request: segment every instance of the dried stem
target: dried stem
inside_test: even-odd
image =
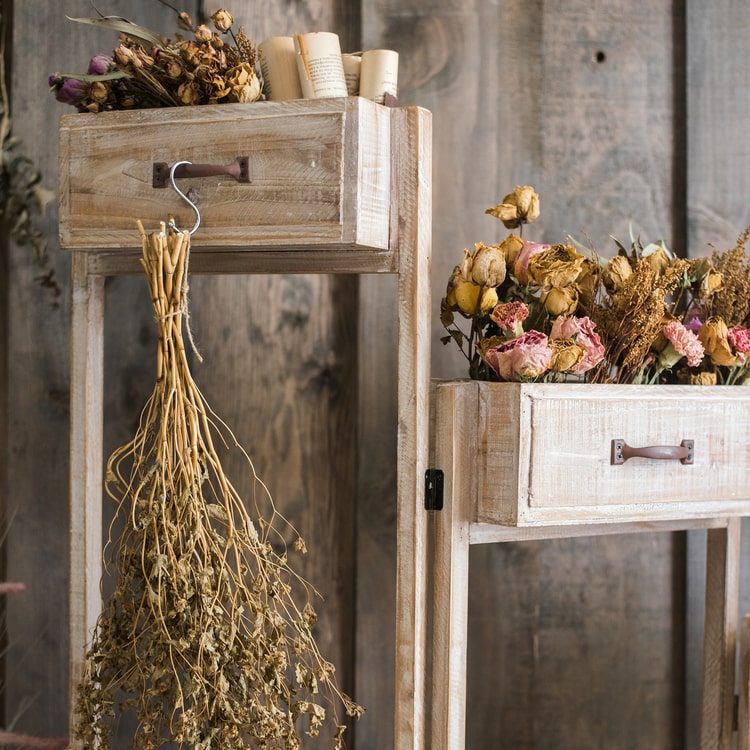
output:
[[[286,537],[293,536],[295,549],[305,549],[299,535],[277,511],[270,494],[229,429],[208,406],[191,376],[182,331],[186,310],[188,233],[167,233],[163,224],[160,232],[147,235],[141,226],[143,249],[142,264],[150,287],[159,333],[156,386],[143,411],[135,438],[114,452],[108,461],[106,491],[118,506],[110,532],[108,568],[117,575],[116,589],[100,616],[79,693],[77,735],[87,747],[107,749],[116,700],[123,711],[133,710],[140,724],[133,745],[146,749],[171,741],[201,750],[235,748],[298,748],[300,716],[308,734],[317,735],[323,725],[332,724],[331,747],[342,748],[342,730],[334,711],[327,717],[318,692],[322,688],[331,707],[342,701],[348,715],[359,715],[363,710],[338,690],[332,666],[322,658],[312,633],[315,616],[310,600],[314,589],[288,566]],[[244,456],[253,485],[249,504],[244,501],[222,469],[220,453],[232,447]],[[125,527],[115,539],[117,525]]]

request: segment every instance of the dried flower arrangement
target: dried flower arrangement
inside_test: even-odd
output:
[[[448,333],[443,342],[454,341],[468,361],[470,377],[483,380],[542,382],[577,381],[607,383],[744,384],[750,376],[750,261],[745,250],[750,234],[750,228],[738,238],[735,248],[692,260],[674,256],[662,241],[645,245],[635,236],[627,247],[617,241],[617,254],[607,261],[570,239],[552,246],[522,239],[522,227],[540,216],[539,197],[532,186],[517,186],[500,204],[485,211],[501,220],[507,229],[519,229],[497,244],[476,243],[473,253],[464,249],[464,260],[454,268],[441,303],[441,321]],[[469,321],[468,334],[459,325],[460,319]]]
[[[91,59],[86,74],[52,74],[49,79],[50,87],[59,101],[72,105],[82,112],[210,104],[226,102],[253,102],[261,97],[261,84],[255,70],[256,48],[242,29],[233,31],[234,19],[227,10],[221,8],[212,15],[213,31],[205,24],[194,25],[187,12],[177,12],[178,29],[191,33],[192,39],[178,34],[173,39],[157,34],[126,19],[109,16],[70,19],[75,21],[120,32],[119,44],[111,54],[98,54]]]
[[[270,494],[229,429],[207,405],[190,373],[182,328],[186,321],[189,235],[162,228],[148,236],[141,226],[143,265],[154,305],[159,331],[157,381],[133,440],[114,452],[107,463],[106,490],[118,507],[107,547],[117,585],[100,615],[88,656],[85,676],[78,690],[76,736],[87,747],[108,748],[115,705],[139,720],[133,746],[147,750],[169,741],[198,750],[226,750],[230,748],[299,748],[302,733],[315,736],[332,723],[331,747],[342,748],[344,727],[336,717],[336,704],[342,703],[348,716],[359,716],[363,709],[338,690],[333,666],[322,657],[312,632],[316,617],[311,601],[312,587],[291,569],[287,554],[306,550],[295,529],[278,513]],[[246,504],[222,468],[222,457],[229,450],[238,450],[246,462],[252,489]],[[112,531],[119,518],[123,529],[115,539]]]

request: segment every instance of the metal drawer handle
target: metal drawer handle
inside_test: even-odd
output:
[[[694,464],[694,440],[682,440],[680,446],[657,446],[635,447],[629,446],[624,439],[613,439],[611,443],[611,465],[621,465],[630,458],[637,457],[662,460],[678,460],[683,464]]]
[[[174,178],[192,178],[225,175],[232,177],[242,183],[250,183],[252,179],[252,170],[249,156],[238,156],[233,162],[227,165],[205,164],[195,164],[184,161],[177,164],[174,173]],[[152,187],[157,188],[166,188],[170,183],[170,165],[165,162],[153,162],[153,168]]]

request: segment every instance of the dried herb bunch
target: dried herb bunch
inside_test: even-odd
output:
[[[255,70],[256,48],[241,28],[235,32],[233,28],[234,19],[226,9],[220,9],[212,15],[213,31],[205,24],[194,25],[189,15],[184,12],[177,13],[177,26],[183,32],[190,32],[188,38],[179,33],[172,39],[161,35],[123,18],[107,16],[71,20],[119,32],[119,43],[111,54],[99,54],[90,59],[87,74],[68,74],[56,73],[50,76],[49,83],[58,100],[74,106],[81,112],[210,104],[226,102],[253,102],[261,97],[261,84]]]
[[[89,748],[108,749],[114,709],[135,714],[139,723],[133,746],[147,750],[169,741],[198,750],[237,748],[299,748],[302,734],[318,735],[323,727],[331,728],[331,747],[343,748],[343,728],[335,713],[340,702],[349,716],[358,716],[363,710],[337,688],[333,666],[322,658],[312,632],[316,617],[311,601],[314,590],[291,569],[285,537],[296,551],[305,552],[303,540],[278,512],[268,491],[226,425],[210,410],[190,374],[182,329],[186,312],[189,234],[162,230],[148,235],[142,229],[143,264],[152,296],[159,330],[157,380],[134,439],[113,453],[107,465],[106,490],[118,507],[110,532],[108,567],[116,576],[116,588],[101,612],[87,659],[86,673],[78,691],[76,736]],[[245,457],[252,482],[252,498],[246,504],[222,469],[220,451],[235,448]],[[113,539],[116,521],[125,528]]]
[[[645,244],[631,235],[629,247],[616,241],[617,254],[608,260],[568,238],[555,245],[522,240],[522,228],[540,215],[539,198],[532,186],[517,186],[500,204],[485,211],[501,220],[507,229],[519,229],[496,244],[476,243],[473,253],[465,249],[463,261],[453,269],[441,306],[441,321],[447,332],[443,343],[454,341],[469,362],[469,375],[474,379],[559,382],[568,380],[627,383],[743,384],[750,381],[750,261],[746,253],[750,229],[743,232],[733,249],[694,259],[677,258],[662,241]],[[461,319],[470,321],[468,334],[461,327]]]

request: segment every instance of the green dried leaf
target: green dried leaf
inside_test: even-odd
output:
[[[113,30],[119,33],[123,33],[134,39],[144,42],[147,48],[154,46],[160,48],[164,48],[163,39],[148,29],[132,22],[125,18],[113,16],[95,17],[72,17],[66,16],[67,19],[75,22]]]

